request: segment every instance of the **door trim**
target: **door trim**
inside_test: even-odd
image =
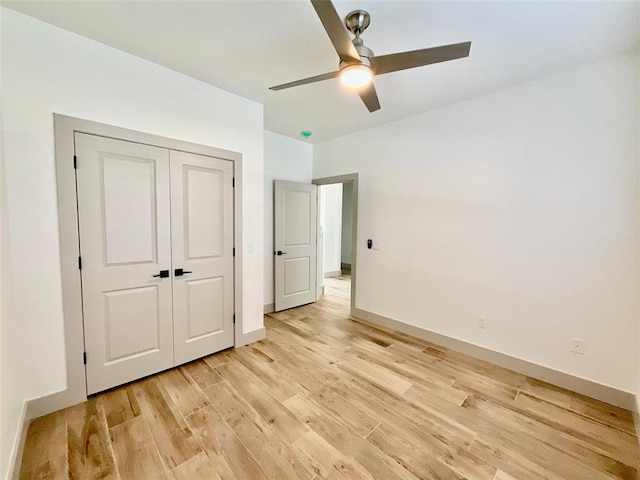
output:
[[[74,134],[78,132],[160,147],[232,161],[235,181],[234,198],[234,246],[243,245],[242,218],[242,154],[217,148],[136,131],[54,113],[54,127],[58,215],[66,361],[67,388],[44,397],[34,400],[34,415],[40,416],[87,400],[85,368],[83,361],[84,343],[84,327],[82,311],[81,280],[78,259],[80,253],[76,189],[76,177],[74,167]],[[243,248],[237,248],[234,260],[234,306],[236,318],[234,329],[234,346],[246,344],[243,332],[243,297],[242,280]]]
[[[319,178],[313,179],[311,183],[319,186],[323,185],[353,183],[352,232],[352,244],[351,267],[351,284],[350,307],[350,316],[354,316],[356,309],[356,303],[357,251],[358,241],[357,237],[358,213],[358,173],[353,173],[336,176]],[[319,231],[320,216],[317,214],[317,227]]]

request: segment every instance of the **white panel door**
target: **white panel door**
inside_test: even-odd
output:
[[[77,183],[83,307],[87,363],[86,370],[89,395],[174,366],[171,282],[169,275],[171,263],[169,168],[169,150],[91,135],[76,133]]]
[[[316,285],[317,186],[309,184],[276,180],[274,184],[274,206],[275,310],[280,311],[315,301]]]
[[[171,151],[171,195],[173,260],[174,338],[176,365],[184,363],[232,346],[234,342],[233,317],[234,313],[233,214],[233,165],[231,161],[181,152]]]

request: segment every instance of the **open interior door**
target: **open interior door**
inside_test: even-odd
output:
[[[316,185],[302,183],[274,180],[274,227],[275,289],[275,310],[276,312],[316,301],[316,279],[317,189]]]

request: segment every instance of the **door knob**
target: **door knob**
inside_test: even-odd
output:
[[[174,272],[175,276],[182,276],[185,274],[193,273],[192,271],[188,271],[184,270],[181,268],[176,268]]]
[[[158,273],[160,274],[153,275],[153,277],[166,278],[170,277],[169,276],[169,270],[162,270]]]
[[[287,252],[284,252],[279,250],[275,253],[279,256],[287,254]]]

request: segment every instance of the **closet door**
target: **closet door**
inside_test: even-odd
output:
[[[233,162],[225,160],[171,150],[171,194],[173,285],[174,337],[175,361],[177,365],[232,346],[234,342],[233,319],[234,312],[233,307]]]
[[[171,282],[171,259],[169,169],[169,151],[165,149],[102,137],[76,133],[75,142],[77,161],[77,185],[84,324],[85,328],[86,370],[88,395],[174,366]]]

